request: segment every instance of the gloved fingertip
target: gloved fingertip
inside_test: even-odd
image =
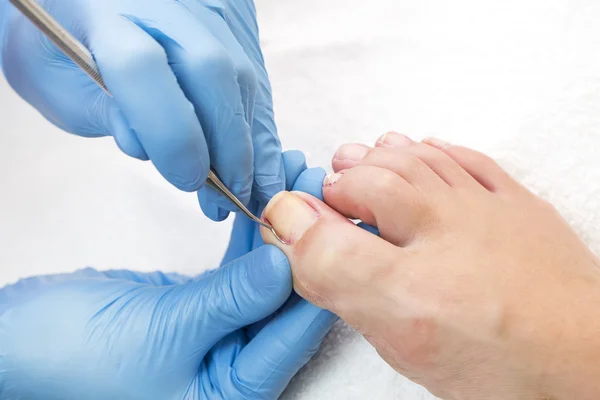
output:
[[[219,207],[217,210],[217,222],[219,222],[223,221],[228,218],[228,217],[230,213],[229,211]]]
[[[118,148],[124,153],[133,158],[138,159],[142,161],[148,161],[149,158],[145,151],[135,136],[136,135],[132,133],[124,136],[113,136]]]
[[[293,188],[296,181],[300,175],[307,167],[306,163],[306,159],[304,153],[298,150],[290,150],[282,153],[286,182],[286,190],[290,192]]]
[[[229,210],[220,207],[220,201],[217,196],[223,197],[219,195],[211,188],[204,186],[197,193],[199,203],[202,210],[205,215],[210,219],[216,222],[221,222],[225,220],[229,215]]]
[[[252,191],[253,196],[260,204],[264,204],[266,205],[271,198],[278,193],[284,190],[286,186],[285,183],[285,177],[283,173],[279,175],[255,175],[254,180],[255,185]]]
[[[273,294],[277,299],[281,300],[282,305],[292,291],[292,276],[290,264],[286,256],[281,250],[274,246],[270,245],[266,245],[260,247],[252,253],[259,264],[249,271],[249,279],[253,287],[257,288],[261,288],[268,293]]]
[[[183,143],[165,145],[165,144],[158,145],[159,139],[153,140],[147,138],[141,141],[147,149],[147,152],[155,167],[167,181],[180,190],[187,192],[195,192],[205,185],[208,175],[210,167],[209,154],[204,142],[204,138],[185,141],[181,139],[177,141]]]
[[[323,181],[327,173],[323,168],[310,168],[302,172],[296,181],[293,190],[305,192],[323,201],[322,188]]]
[[[119,149],[129,156],[135,158],[145,161],[149,160],[148,156],[137,136],[134,131],[130,129],[123,115],[115,105],[109,109],[108,123],[110,131]]]
[[[236,330],[254,323],[267,317],[282,306],[292,291],[292,276],[290,266],[284,254],[273,246],[264,246],[225,265],[214,272],[210,277],[196,283],[207,284],[211,285],[212,289],[204,290],[205,296],[212,297],[210,301],[215,309],[210,314],[214,320],[212,323],[220,326],[218,335]]]
[[[238,212],[240,211],[237,206],[226,197],[210,187],[206,186],[199,191],[199,200],[203,210],[210,211],[211,213],[209,217],[210,218],[216,221],[221,221],[227,218],[230,212]],[[252,180],[235,182],[226,186],[237,199],[249,209],[251,209],[251,200]]]
[[[287,150],[282,153],[283,162],[285,166],[302,165],[306,165],[306,160],[305,153],[300,150],[295,149],[291,150]]]
[[[190,173],[186,172],[182,174],[174,172],[169,172],[163,173],[163,176],[174,186],[180,190],[187,192],[194,192],[200,189],[205,183],[208,174],[208,170],[204,165],[204,164],[201,160],[197,162],[195,167],[193,168],[194,172]],[[155,163],[155,165],[160,172],[161,168]]]
[[[244,262],[244,268],[237,268],[238,275],[237,280],[241,282],[239,287],[244,287],[243,297],[245,297],[247,302],[252,303],[252,308],[258,320],[266,317],[271,314],[283,305],[292,292],[293,289],[291,268],[287,258],[283,252],[274,246],[265,245],[248,254],[252,257],[252,262]]]
[[[202,210],[206,217],[215,222],[222,222],[228,217],[229,213],[228,211],[224,210],[213,204],[208,204],[201,202],[200,205]]]
[[[294,294],[286,303],[282,310],[257,333],[236,358],[234,366],[239,385],[269,398],[277,398],[288,384],[292,378],[314,355],[328,332],[338,318],[335,314],[312,305]]]

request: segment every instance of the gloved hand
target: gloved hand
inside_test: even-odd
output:
[[[282,154],[286,179],[286,190],[293,190],[306,192],[322,200],[322,183],[326,173],[322,168],[307,169],[304,153],[298,151],[288,151]],[[332,313],[315,306],[293,293],[285,305],[291,309],[281,316],[310,327],[316,337],[324,338],[338,317]],[[264,244],[260,234],[259,226],[244,215],[238,214],[234,222],[231,240],[222,263],[225,264],[248,253]],[[248,334],[251,338],[260,331],[261,327],[269,324],[271,316],[248,328]],[[262,207],[254,204],[255,215],[262,215]],[[306,338],[298,338],[302,344],[301,348],[309,346]],[[317,351],[319,346],[313,345],[314,352],[311,356]]]
[[[295,303],[290,302],[259,328],[242,328],[272,314],[288,299],[292,286],[289,266],[284,255],[273,246],[264,246],[235,261],[193,280],[180,275],[159,273],[145,274],[128,271],[99,272],[90,268],[70,274],[38,277],[23,280],[0,290],[0,399],[88,400],[171,399],[273,399],[278,397],[293,376],[315,352],[325,334],[314,317],[307,320]]]
[[[203,187],[211,165],[223,181],[245,204],[252,197],[262,204],[284,187],[280,145],[273,117],[271,90],[260,47],[253,0],[38,0],[43,7],[91,50],[113,98],[109,97],[99,88],[7,1],[0,3],[0,65],[10,85],[27,101],[58,127],[74,134],[89,137],[112,135],[120,148],[128,155],[144,160],[150,159],[167,180],[182,190],[195,191],[201,188],[198,194],[203,211],[213,220],[223,220],[234,207],[212,189]]]

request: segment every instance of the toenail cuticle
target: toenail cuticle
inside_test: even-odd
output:
[[[390,133],[385,133],[385,134],[379,137],[377,141],[377,143],[381,144],[385,144],[386,139],[389,134]]]
[[[450,143],[440,139],[434,137],[430,137],[426,139],[425,138],[424,143],[428,144],[441,150],[444,150],[452,146]]]
[[[377,142],[377,145],[384,147],[393,147],[387,142],[390,140],[388,140],[391,133],[392,132],[388,132],[378,138]]]
[[[369,150],[366,146],[361,145],[357,144],[349,144],[341,147],[335,154],[333,158],[334,161],[359,161],[363,159],[367,154]]]
[[[381,147],[400,148],[407,147],[411,145],[413,141],[405,135],[399,133],[393,132],[388,132],[379,138],[377,142]]]
[[[341,173],[334,173],[326,176],[323,182],[323,186],[325,187],[332,186],[341,178],[343,174]]]

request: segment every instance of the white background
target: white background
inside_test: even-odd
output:
[[[549,171],[562,154],[575,152],[576,138],[586,138],[580,151],[589,150],[590,137],[600,134],[598,121],[588,116],[600,111],[596,101],[600,79],[600,3],[595,0],[431,0],[419,1],[397,0],[257,0],[265,53],[274,89],[276,116],[284,148],[305,150],[310,164],[326,167],[338,144],[350,141],[369,143],[391,128],[419,138],[433,135],[500,155],[506,149],[515,160],[523,161],[531,171]],[[73,270],[85,266],[177,271],[191,274],[217,265],[228,240],[230,223],[214,224],[202,216],[194,195],[181,193],[168,185],[149,164],[130,159],[119,152],[111,139],[81,139],[58,131],[22,101],[0,79],[0,285],[27,275]],[[361,339],[340,324],[329,338],[324,351],[295,382],[288,394],[288,398],[386,398],[420,399],[422,391],[393,374]],[[561,188],[568,187],[567,175],[582,159],[575,155],[568,168],[556,169],[562,178]],[[579,230],[593,240],[595,233],[585,229],[590,214],[573,211],[583,221]],[[574,201],[564,207],[579,211],[586,200]],[[541,186],[552,198],[557,182]],[[554,152],[543,160],[534,155],[546,148]],[[536,182],[536,178],[525,174],[519,178]],[[556,176],[538,175],[550,183]],[[595,152],[585,159],[593,163]]]

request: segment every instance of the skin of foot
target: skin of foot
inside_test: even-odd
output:
[[[263,214],[287,243],[279,243],[268,230],[261,231],[265,242],[281,247],[291,262],[296,292],[308,300],[335,313],[360,332],[395,370],[446,400],[511,399],[593,400],[600,399],[600,263],[553,207],[516,182],[489,157],[472,150],[433,139],[416,142],[401,134],[389,133],[381,137],[373,147],[350,143],[341,147],[333,158],[333,174],[324,179],[324,203],[306,194],[282,192],[269,203]],[[350,219],[358,219],[379,229],[379,237],[358,227]]]

